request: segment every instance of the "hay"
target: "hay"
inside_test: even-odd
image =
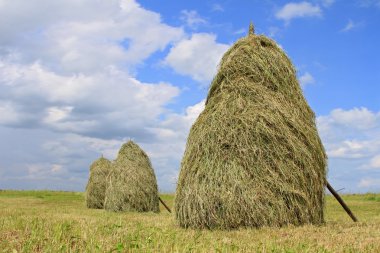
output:
[[[104,205],[105,194],[106,188],[106,182],[111,170],[111,162],[102,157],[95,161],[94,161],[90,167],[90,174],[88,182],[86,188],[85,198],[86,202],[86,206],[89,208],[102,209]]]
[[[315,116],[305,100],[296,77],[296,71],[288,58],[275,42],[266,37],[252,34],[239,40],[226,52],[221,61],[218,72],[211,85],[204,110],[191,128],[181,166],[175,201],[176,218],[182,227],[230,229],[240,227],[282,226],[289,224],[299,225],[307,223],[319,224],[324,222],[324,186],[326,174],[326,156],[316,128]]]
[[[159,207],[158,190],[156,178],[148,156],[146,154],[138,145],[131,141],[129,141],[122,146],[115,161],[112,165],[113,169],[109,179],[106,192],[105,207],[106,210],[115,211],[128,211],[149,212],[147,211],[159,212]]]

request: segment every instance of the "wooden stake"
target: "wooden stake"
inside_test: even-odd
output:
[[[352,212],[343,200],[333,188],[329,183],[330,182],[326,181],[326,185],[328,189],[341,205],[347,213],[352,219],[355,223],[356,222],[358,221],[354,214]]]
[[[170,208],[166,205],[164,201],[159,197],[159,200],[162,204],[167,210],[170,214],[171,212]]]

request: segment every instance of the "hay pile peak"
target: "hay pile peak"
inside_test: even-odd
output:
[[[249,28],[248,37],[250,35],[254,35],[255,32],[253,23],[251,21]]]
[[[132,141],[128,141],[127,143],[123,144],[119,151],[117,158],[112,165],[113,169],[108,182],[108,186],[106,191],[105,208],[106,210],[117,211],[159,212],[158,188],[156,178],[149,158],[146,154],[137,144]]]
[[[181,226],[197,228],[216,228],[227,229],[243,227],[281,226],[289,224],[299,225],[307,223],[319,224],[324,222],[323,210],[324,206],[324,186],[326,175],[326,156],[316,128],[315,116],[305,99],[296,77],[296,72],[291,62],[275,41],[261,35],[254,35],[253,24],[248,35],[240,39],[226,52],[221,61],[218,72],[211,84],[206,102],[205,108],[191,128],[181,166],[175,201],[176,218]]]
[[[142,159],[142,161],[149,161],[149,159],[145,152],[134,142],[131,140],[122,145],[118,153],[117,160],[123,159],[127,159],[133,161],[137,159],[139,159],[143,157],[147,159]]]

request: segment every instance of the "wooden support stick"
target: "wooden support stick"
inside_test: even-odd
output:
[[[171,212],[171,210],[159,196],[159,200],[162,204],[167,210],[170,214]]]
[[[341,205],[347,213],[352,219],[355,223],[356,222],[358,221],[354,214],[352,212],[343,200],[333,188],[329,183],[330,182],[326,181],[326,185],[328,189]]]

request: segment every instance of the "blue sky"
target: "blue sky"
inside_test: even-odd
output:
[[[239,38],[246,35],[250,20],[254,22],[257,33],[271,37],[285,50],[295,66],[306,98],[317,116],[318,128],[329,157],[329,179],[335,188],[348,192],[380,192],[380,49],[380,4],[380,0],[246,1],[166,1],[103,0],[95,2],[88,0],[58,0],[0,1],[0,118],[0,189],[46,189],[83,191],[87,181],[89,164],[102,154],[110,159],[114,159],[121,144],[130,139],[136,141],[151,157],[161,191],[174,191],[180,163],[189,129],[203,108],[203,101],[207,94],[208,87],[223,53]]]

